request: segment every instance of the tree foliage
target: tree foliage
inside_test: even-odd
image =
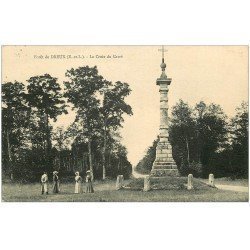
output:
[[[103,171],[103,166],[108,177],[115,178],[117,174],[122,174],[128,179],[132,172],[132,166],[127,157],[127,150],[121,143],[121,138],[119,134],[119,127],[122,127],[123,119],[123,114],[132,115],[132,108],[124,101],[131,91],[127,83],[117,82],[113,84],[102,77],[98,72],[97,67],[86,66],[68,70],[65,75],[69,80],[64,82],[65,92],[61,89],[58,79],[47,74],[30,77],[25,84],[18,82],[7,82],[2,85],[2,136],[3,140],[2,147],[3,156],[2,160],[3,172],[10,175],[16,179],[32,181],[39,180],[39,175],[46,169],[49,173],[55,169],[60,170],[61,174],[72,175],[74,171],[80,171],[83,176],[89,168],[97,178],[101,178]],[[67,114],[67,109],[66,99],[70,103],[72,108],[76,113],[75,119],[69,128],[60,127],[56,128],[52,126],[51,120],[56,121],[59,115]],[[103,104],[100,99],[104,86],[109,90],[104,96]]]
[[[135,168],[135,170],[143,174],[147,174],[150,173],[151,170],[156,156],[156,147],[159,140],[160,139],[155,139],[153,143],[147,150],[145,155],[139,162]]]
[[[28,126],[29,116],[30,110],[27,105],[24,84],[16,81],[14,83],[10,82],[4,83],[2,86],[2,142],[3,164],[3,168],[11,174],[13,174],[14,163],[20,161],[21,153],[22,149],[26,147],[27,140],[24,134],[27,132]]]
[[[226,176],[237,177],[247,177],[248,173],[248,107],[246,103],[242,103],[241,107],[237,109],[237,115],[229,121],[227,117],[220,106],[213,103],[208,105],[202,101],[198,103],[193,107],[190,106],[181,99],[172,109],[172,114],[169,135],[170,133],[170,141],[172,145],[173,153],[173,157],[177,164],[180,173],[185,176],[190,173],[194,174],[195,176],[206,177],[211,173],[218,177]],[[147,173],[151,170],[154,159],[155,159],[156,141],[149,149],[144,157],[138,164],[136,168],[140,173]]]
[[[51,141],[52,128],[50,125],[49,119],[56,121],[58,116],[64,113],[67,113],[65,101],[63,100],[63,96],[61,92],[61,88],[58,82],[57,83],[57,78],[53,77],[48,74],[43,74],[45,75],[31,77],[31,78],[27,80],[28,84],[27,89],[28,90],[27,99],[30,106],[34,115],[34,122],[31,126],[35,140],[44,146],[44,157],[45,161],[44,168],[48,170],[49,169],[53,169],[53,161],[51,153],[52,147],[52,139]],[[37,128],[38,134],[34,133]],[[34,137],[32,140],[34,141]]]
[[[103,169],[103,179],[107,178],[106,177],[106,153],[107,143],[111,141],[107,139],[112,131],[116,131],[119,127],[123,127],[122,126],[123,121],[124,123],[123,114],[132,115],[132,110],[131,106],[126,103],[124,99],[130,94],[131,90],[128,84],[119,81],[114,84],[108,82],[104,87],[106,88],[102,90],[104,96],[103,100],[103,104],[101,108],[100,107],[102,129],[103,141],[102,159]]]
[[[76,110],[76,117],[75,121],[78,125],[76,126],[87,140],[88,144],[89,158],[89,163],[90,169],[93,178],[94,171],[93,167],[92,152],[92,145],[93,137],[97,135],[100,129],[100,111],[99,113],[100,105],[100,101],[97,97],[97,92],[103,87],[106,82],[101,75],[98,74],[97,66],[93,67],[86,66],[75,69],[68,70],[65,75],[69,78],[69,81],[64,82],[66,90],[65,96],[73,105],[73,109]]]
[[[107,144],[111,141],[107,138],[111,137],[111,132],[116,130],[123,125],[123,114],[132,115],[132,108],[123,100],[129,95],[131,91],[128,84],[119,81],[114,84],[104,79],[98,72],[97,67],[91,67],[87,66],[66,71],[66,75],[69,79],[69,81],[64,82],[66,91],[65,96],[73,105],[73,109],[76,110],[76,118],[69,131],[72,136],[77,136],[77,138],[88,145],[89,165],[92,175],[96,172],[93,159],[93,149],[94,151],[93,143],[98,142],[98,149],[100,149],[100,153],[102,160],[102,165],[103,179],[106,179],[106,158],[108,153],[106,152]],[[103,93],[104,96],[102,104],[101,102],[99,96]]]
[[[232,174],[236,177],[241,176],[248,177],[248,132],[249,134],[248,127],[249,123],[248,122],[248,105],[246,102],[242,102],[241,106],[236,109],[236,113],[235,117],[231,120],[231,124],[230,124],[232,129],[231,133],[232,143],[230,150],[231,153],[230,162]]]

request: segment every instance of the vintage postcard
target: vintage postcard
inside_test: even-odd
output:
[[[1,167],[2,175],[2,202],[104,202],[193,202],[248,201],[248,62],[249,46],[165,46],[2,46],[2,83],[1,87],[2,141]]]

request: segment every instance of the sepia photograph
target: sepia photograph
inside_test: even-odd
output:
[[[2,202],[249,202],[248,170],[248,74],[249,46],[179,46],[169,45],[127,46],[123,45],[115,46],[46,46],[2,45],[2,83],[1,87],[2,135],[1,163],[2,179]]]
[[[250,223],[249,188],[249,52],[250,29],[249,1],[244,0],[232,1],[167,0],[141,1],[128,0],[62,1],[2,0],[0,4],[1,111],[0,196],[0,249],[44,250],[44,248],[65,250],[82,248],[89,250],[167,249],[176,250],[209,250],[213,249],[238,250],[249,248],[249,227]]]

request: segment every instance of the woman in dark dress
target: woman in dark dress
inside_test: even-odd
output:
[[[55,171],[53,173],[53,193],[59,193],[59,180],[58,173],[59,172]]]
[[[91,171],[88,170],[86,173],[87,173],[86,178],[86,193],[94,193],[94,190],[92,184],[92,176]]]

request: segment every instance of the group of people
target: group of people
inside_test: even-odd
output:
[[[92,178],[91,171],[88,170],[86,173],[86,191],[84,192],[89,193],[94,193],[94,191],[92,183]],[[75,175],[76,175],[75,178],[75,193],[82,193],[83,189],[82,191],[82,177],[81,177],[79,172],[76,172]]]
[[[78,194],[79,193],[83,193],[82,184],[83,180],[78,171],[75,174],[75,189],[74,193]],[[92,183],[92,178],[91,171],[88,170],[86,173],[86,193],[94,193],[94,191]],[[48,177],[47,172],[43,172],[45,173],[41,176],[41,193],[44,194],[48,194]],[[52,192],[55,193],[59,193],[60,191],[60,184],[58,175],[58,171],[53,171],[53,183]]]

